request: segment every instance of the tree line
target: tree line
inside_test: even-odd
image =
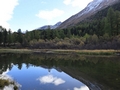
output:
[[[17,32],[13,32],[13,34],[10,29],[8,31],[0,25],[0,45],[5,47],[6,46],[15,46],[20,47],[39,48],[67,48],[86,49],[109,49],[111,48],[116,49],[120,48],[119,46],[120,44],[120,11],[114,9],[110,7],[107,12],[106,16],[105,16],[100,19],[93,19],[87,22],[82,22],[75,26],[69,28],[63,29],[56,29],[52,30],[49,28],[46,30],[40,30],[26,31],[26,33],[22,33],[22,30],[20,29],[19,28]]]

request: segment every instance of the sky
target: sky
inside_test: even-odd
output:
[[[79,12],[87,6],[89,2],[94,1],[92,0],[0,0],[0,25],[8,30],[9,29],[14,32],[14,31],[18,31],[18,29],[22,29],[20,30],[25,31],[27,30],[30,31],[34,29],[38,28],[45,25],[53,25],[60,21],[62,22],[64,21],[73,15]]]

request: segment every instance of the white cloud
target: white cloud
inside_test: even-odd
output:
[[[1,25],[6,28],[10,28],[10,26],[8,22],[12,17],[13,13],[13,11],[16,5],[17,7],[18,4],[18,0],[0,0],[0,25]]]
[[[38,80],[42,83],[45,84],[50,84],[51,83],[57,86],[58,85],[65,83],[65,81],[60,78],[54,77],[51,75],[46,75],[48,76],[44,76],[37,79]]]
[[[66,5],[69,5],[71,2],[71,0],[65,0],[62,2]]]
[[[83,0],[85,1],[77,0],[65,0],[62,2],[66,5],[72,5],[72,7],[76,7],[83,8],[86,6],[87,6],[88,3],[94,0]]]
[[[39,13],[35,16],[39,16],[38,17],[49,21],[57,17],[61,16],[64,12],[64,11],[58,9],[54,9],[51,11],[45,10],[39,11]]]
[[[88,90],[90,89],[86,86],[81,86],[83,87],[77,88],[75,86],[74,90]]]

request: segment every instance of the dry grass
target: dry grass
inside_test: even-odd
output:
[[[65,54],[69,54],[74,53],[78,54],[91,55],[113,55],[117,52],[120,52],[120,50],[73,50],[59,49],[0,49],[0,53],[32,53],[38,51],[39,52],[43,52],[45,53],[50,52],[55,53],[59,53],[62,54],[60,53]]]
[[[0,53],[31,53],[32,51],[33,50],[27,49],[0,49]]]
[[[117,52],[120,52],[120,50],[55,50],[55,52],[64,53],[75,53],[89,55],[113,55]]]

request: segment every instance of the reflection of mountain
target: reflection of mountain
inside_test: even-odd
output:
[[[50,69],[54,68],[55,69],[59,72],[63,72],[62,71],[59,67],[52,66],[54,67],[42,66],[40,66],[46,69],[48,69],[49,72],[50,70]]]
[[[81,81],[87,85],[91,90],[95,90],[95,88],[97,88],[97,90],[99,90],[99,86],[102,90],[110,90],[108,89],[115,90],[119,90],[120,88],[120,84],[119,86],[120,80],[120,58],[118,57],[100,57],[90,56],[68,55],[53,55],[49,54],[31,55],[17,55],[11,54],[13,55],[7,55],[3,57],[0,57],[1,62],[0,65],[0,70],[3,69],[3,71],[6,71],[8,67],[9,68],[11,69],[12,68],[12,64],[11,63],[18,66],[19,70],[20,69],[22,68],[22,64],[25,63],[28,69],[30,65],[35,66],[41,66],[47,68],[47,69],[54,68],[59,71],[61,71],[61,70],[68,74],[74,78],[75,78]],[[98,86],[98,87],[94,87],[97,86]]]
[[[90,90],[101,90],[101,88],[100,84],[97,83],[91,78],[87,75],[86,75],[78,70],[78,69],[73,68],[61,67],[64,72],[68,74],[74,78],[75,78],[80,81],[82,82],[89,87]],[[103,87],[102,86],[102,88],[103,88]]]

